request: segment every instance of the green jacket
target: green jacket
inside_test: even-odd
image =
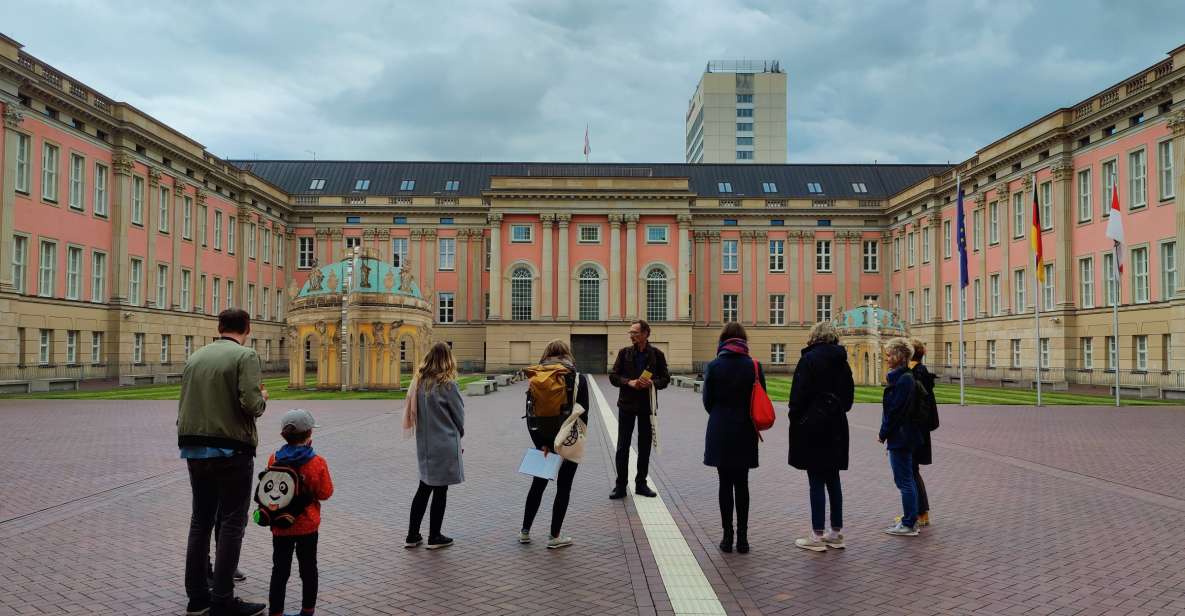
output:
[[[258,440],[256,421],[265,411],[266,403],[261,394],[261,365],[257,353],[252,349],[223,337],[194,352],[186,363],[183,374],[177,422],[179,447],[204,446],[226,448],[254,455]]]

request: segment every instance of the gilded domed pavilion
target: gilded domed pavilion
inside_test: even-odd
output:
[[[287,318],[287,332],[291,345],[289,388],[304,388],[310,386],[306,381],[306,373],[311,366],[316,370],[315,388],[320,389],[341,389],[343,382],[342,322],[345,322],[349,371],[345,383],[349,389],[399,389],[404,364],[413,365],[427,349],[432,331],[431,299],[423,296],[409,269],[391,266],[370,249],[359,249],[356,254],[347,253],[341,261],[324,265],[315,265],[307,280],[291,300]],[[343,291],[348,295],[343,320]]]
[[[891,338],[908,335],[905,322],[894,313],[884,309],[870,301],[864,305],[843,312],[832,319],[832,324],[838,329],[841,344],[846,348],[855,383],[859,385],[882,385],[887,371],[887,366],[884,360],[884,346]]]

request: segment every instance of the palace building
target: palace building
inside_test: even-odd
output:
[[[324,360],[336,323],[320,331],[329,305],[310,296],[356,246],[364,250],[379,287],[366,296],[414,311],[415,331],[377,317],[358,316],[370,345],[399,345],[402,363],[431,339],[449,341],[464,369],[494,371],[535,362],[550,338],[570,339],[585,370],[604,371],[625,339],[628,320],[646,318],[675,371],[694,371],[714,356],[720,324],[738,320],[749,328],[754,354],[774,371],[792,369],[811,323],[873,313],[930,342],[930,365],[948,377],[958,339],[958,257],[954,239],[956,173],[965,192],[970,279],[966,318],[968,376],[980,382],[1025,383],[1037,374],[1054,385],[1107,384],[1118,368],[1125,384],[1138,388],[1185,389],[1178,366],[1185,366],[1185,283],[1180,277],[1185,216],[1175,197],[1185,191],[1185,46],[1135,76],[1016,130],[956,165],[618,164],[224,160],[128,103],[112,101],[0,36],[0,99],[4,113],[0,190],[0,388],[69,386],[78,379],[115,379],[127,383],[175,380],[188,353],[215,337],[215,314],[231,305],[253,314],[253,343],[272,371]],[[1111,185],[1117,181],[1127,235],[1118,340],[1111,338],[1110,244],[1104,233]],[[1047,283],[1035,289],[1028,232],[1033,189],[1041,206]],[[355,374],[390,384],[395,350],[371,347]],[[417,286],[384,285],[381,272],[414,280]],[[1041,338],[1034,334],[1033,301],[1042,299]],[[307,372],[331,386],[330,372]]]

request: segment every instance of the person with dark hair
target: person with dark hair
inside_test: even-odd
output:
[[[653,445],[653,414],[657,412],[657,391],[666,388],[670,380],[665,354],[649,343],[650,327],[646,321],[638,319],[632,322],[628,331],[631,345],[619,350],[610,374],[610,382],[620,390],[617,404],[619,417],[616,457],[616,481],[610,499],[623,499],[627,493],[629,451],[635,424],[638,429],[638,451],[637,474],[635,478],[635,494],[654,498],[657,494],[647,484],[650,451]]]
[[[914,481],[913,454],[921,442],[921,436],[908,417],[909,408],[914,395],[915,379],[907,366],[915,351],[908,339],[899,337],[890,340],[885,347],[885,358],[890,369],[882,400],[882,421],[877,441],[886,445],[894,481],[901,495],[903,513],[893,526],[883,530],[888,534],[898,536],[919,536],[917,524],[918,504],[916,485]]]
[[[717,357],[705,368],[702,391],[703,406],[709,415],[705,436],[704,464],[717,468],[719,480],[718,494],[723,533],[720,550],[732,553],[734,542],[733,512],[736,514],[735,539],[736,550],[742,554],[748,553],[747,528],[749,507],[748,470],[758,467],[758,434],[752,418],[750,404],[754,383],[759,380],[764,388],[765,379],[758,363],[750,356],[746,331],[738,322],[725,325],[719,337]]]
[[[929,505],[927,490],[920,472],[920,465],[930,465],[932,461],[932,450],[930,430],[921,430],[921,442],[915,450],[912,458],[914,479],[917,492],[918,504],[918,515],[917,524],[919,528],[930,526]],[[913,348],[913,356],[908,366],[915,379],[932,395],[934,394],[935,376],[928,369],[923,362],[926,352],[925,343],[920,339],[915,337],[908,340]],[[935,417],[933,427],[937,427],[937,417]],[[936,406],[932,411],[936,413]]]
[[[265,411],[268,394],[262,383],[260,359],[254,350],[244,345],[250,334],[250,316],[242,309],[228,309],[219,314],[218,339],[193,353],[187,361],[183,372],[177,421],[180,456],[187,461],[192,495],[192,511],[186,552],[185,583],[188,600],[187,616],[255,615],[264,613],[265,604],[245,602],[234,596],[233,576],[238,564],[253,482],[254,457],[258,441],[256,421]],[[217,521],[219,527],[211,590],[207,577],[211,533]]]
[[[414,432],[420,483],[413,498],[405,548],[416,548],[424,542],[420,531],[422,520],[431,500],[427,549],[433,550],[453,545],[453,539],[442,534],[441,530],[446,507],[448,486],[464,482],[461,440],[464,436],[464,404],[457,382],[457,366],[449,344],[437,341],[427,352],[416,373],[404,409],[403,428]]]
[[[589,377],[576,371],[571,350],[567,342],[556,338],[548,344],[540,361],[540,365],[558,364],[568,369],[567,400],[559,415],[541,417],[528,415],[527,420],[528,433],[535,447],[548,455],[558,455],[553,450],[556,438],[564,422],[578,403],[584,410],[580,417],[587,426],[589,415]],[[561,463],[556,480],[556,493],[553,505],[549,539],[547,545],[550,550],[572,545],[572,538],[560,534],[568,506],[573,479],[578,466],[577,462],[565,458]],[[523,544],[530,543],[530,530],[541,503],[543,495],[549,481],[543,478],[534,477],[528,493],[519,542]]]

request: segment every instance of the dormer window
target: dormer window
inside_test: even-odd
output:
[[[454,191],[454,192],[459,190],[459,184],[460,184],[459,180],[447,180],[445,186],[445,191]]]
[[[823,191],[821,183],[815,182],[809,182],[807,185],[808,191],[813,194],[821,194]]]
[[[852,183],[853,192],[860,193],[867,193],[868,191],[866,184],[861,182]]]
[[[403,191],[407,191],[414,190],[415,186],[415,180],[411,179],[405,179],[401,181],[399,190]]]
[[[723,193],[732,193],[732,188],[731,183],[726,181],[718,181],[718,192]]]
[[[355,191],[365,191],[369,189],[370,181],[369,179],[361,179],[356,181],[354,188]]]
[[[313,179],[310,184],[309,190],[323,190],[325,185],[326,179]]]
[[[762,188],[764,193],[777,193],[777,187],[775,182],[762,182]]]

